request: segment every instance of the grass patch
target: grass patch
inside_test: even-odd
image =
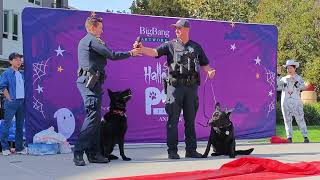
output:
[[[310,142],[320,142],[320,126],[307,126],[308,132],[308,136],[310,140]],[[300,131],[298,126],[294,126],[293,129],[293,142],[303,142],[303,137]],[[276,135],[282,137],[286,138],[286,134],[284,125],[277,125],[276,128]]]

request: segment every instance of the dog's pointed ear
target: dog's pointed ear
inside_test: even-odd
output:
[[[217,102],[215,106],[215,110],[217,111],[221,111],[221,107],[219,102]]]
[[[130,88],[127,89],[123,92],[127,92],[131,94],[132,92]]]
[[[113,94],[114,94],[110,89],[106,89],[108,90],[108,95],[110,99],[113,99]]]
[[[228,117],[230,117],[231,114],[234,109],[235,108],[229,109],[226,108],[226,111],[225,111]]]

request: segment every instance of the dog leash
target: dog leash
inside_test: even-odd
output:
[[[205,97],[206,93],[206,87],[208,83],[209,79],[208,80],[208,75],[207,75],[205,80],[203,92],[203,98],[204,96],[203,105],[203,111],[204,117],[208,119],[207,123],[205,124],[207,125],[200,124],[202,123],[197,122],[198,124],[204,127],[208,127],[209,125],[209,121],[211,118],[211,117],[206,115],[205,108],[205,106],[206,102],[205,104],[206,95]],[[217,103],[215,94],[214,92],[212,80],[209,81],[211,81],[210,84],[212,95],[213,95],[214,103],[215,104]]]

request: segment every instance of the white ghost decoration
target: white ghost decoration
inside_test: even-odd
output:
[[[58,133],[60,133],[66,137],[67,140],[73,133],[75,129],[75,119],[73,114],[69,109],[65,108],[60,108],[62,109],[58,109],[54,114],[54,118],[56,118],[57,119]]]

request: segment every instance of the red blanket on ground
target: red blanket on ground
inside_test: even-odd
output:
[[[273,144],[286,143],[288,143],[288,140],[285,138],[284,138],[277,136],[273,136],[270,138],[270,142]]]
[[[293,163],[283,163],[275,160],[263,158],[249,157],[243,157],[225,164],[220,167],[220,169],[214,170],[202,170],[186,172],[181,172],[161,174],[138,176],[117,178],[113,178],[108,180],[140,180],[144,179],[153,180],[159,179],[166,180],[204,180],[220,178],[221,179],[232,179],[239,180],[264,179],[262,180],[271,179],[279,179],[301,177],[316,175],[320,175],[320,161],[307,162]]]

